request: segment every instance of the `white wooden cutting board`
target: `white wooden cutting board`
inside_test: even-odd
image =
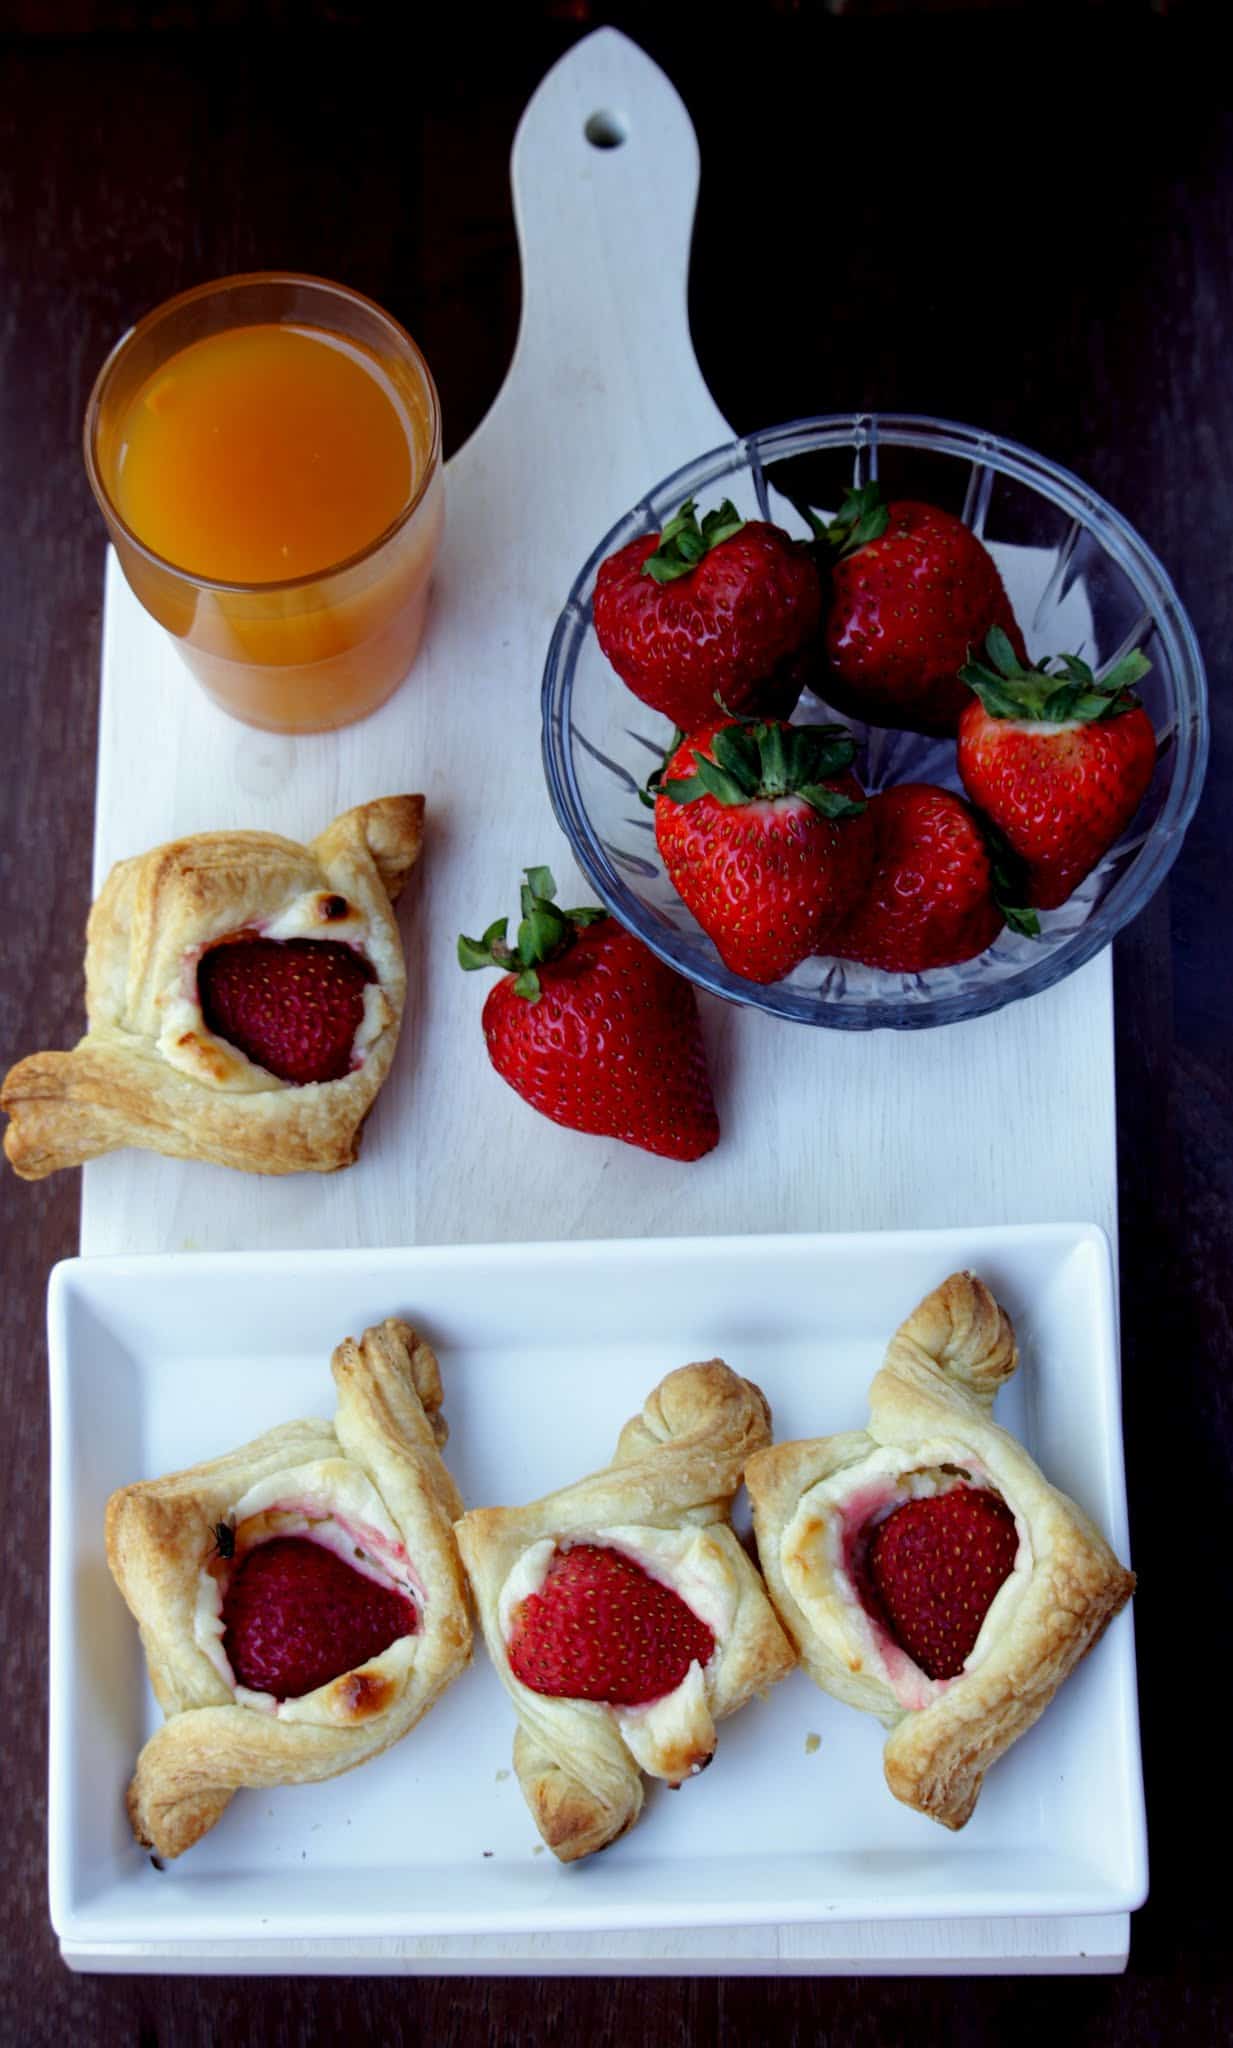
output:
[[[724,1136],[708,1159],[686,1166],[561,1130],[534,1116],[488,1068],[478,1020],[487,981],[456,968],[454,938],[514,910],[521,868],[547,861],[569,898],[588,900],[551,814],[539,764],[540,680],[551,629],[578,567],[599,538],[662,474],[731,436],[694,362],[686,311],[689,246],[698,182],[698,146],[685,108],[664,75],[624,36],[603,29],[578,45],[544,80],[521,121],[511,164],[525,287],[521,328],[509,376],[488,416],[447,468],[447,528],[426,642],[409,681],[376,716],[339,734],[290,739],[249,730],[213,708],[108,560],[95,859],[96,886],[116,860],[188,831],[255,825],[307,840],[341,809],[382,793],[420,789],[428,798],[429,842],[402,914],[411,990],[399,1059],[368,1123],[358,1166],[336,1176],[265,1180],[130,1152],[85,1168],[81,1249],[89,1254],[204,1248],[371,1245],[767,1230],[832,1230],[1081,1218],[1115,1229],[1115,1174],[1111,970],[1107,953],[1052,991],[986,1019],[941,1031],[860,1035],[804,1029],[713,1002],[703,1006]],[[728,1938],[643,1935],[612,1941],[412,1943],[393,1968],[591,1969],[1108,1968],[1125,1955],[1126,1921],[788,1930]],[[626,135],[620,147],[596,148],[584,131],[597,112]],[[302,1967],[382,1967],[357,1952]],[[833,410],[846,396],[819,382],[815,410]],[[209,1969],[212,1958],[197,1952],[167,1967]],[[256,1966],[293,1967],[283,1953]]]

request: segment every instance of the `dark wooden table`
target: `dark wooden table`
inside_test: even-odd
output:
[[[1233,1298],[1233,955],[1226,909],[1233,858],[1233,704],[1229,689],[1233,316],[1233,121],[1196,103],[1175,29],[1079,10],[843,23],[812,9],[511,8],[389,41],[386,10],[230,3],[209,7],[17,7],[0,48],[0,670],[8,745],[0,849],[4,919],[0,1060],[74,1040],[81,1023],[81,935],[88,899],[103,538],[78,459],[79,425],[93,372],[116,333],[150,303],[210,275],[271,265],[338,276],[385,303],[412,329],[439,373],[450,446],[465,438],[498,386],[517,326],[518,276],[507,188],[507,154],[519,110],[547,64],[595,19],[627,25],[676,80],[699,126],[704,170],[691,294],[698,354],[721,408],[742,430],[799,413],[865,406],[940,412],[1016,436],[1077,470],[1132,518],[1173,571],[1211,665],[1214,751],[1206,796],[1169,885],[1116,946],[1124,1361],[1153,1884],[1125,1979],[916,1983],[801,1981],[303,1981],[71,1978],[48,1927],[45,1888],[46,1413],[43,1296],[47,1266],[76,1248],[77,1178],[0,1186],[4,1260],[4,1787],[0,1832],[6,1949],[0,2042],[288,2043],[366,2038],[456,2043],[724,2039],[772,2029],[786,2042],[1037,2041],[1215,2043],[1233,2029],[1223,1854],[1231,1814],[1215,1653],[1228,1615],[1221,1546],[1229,1523]]]

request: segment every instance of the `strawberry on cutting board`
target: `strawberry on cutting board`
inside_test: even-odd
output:
[[[885,790],[870,800],[868,819],[874,849],[871,880],[829,948],[839,957],[889,971],[914,973],[959,963],[984,952],[1006,924],[1031,937],[1040,929],[1032,913],[1007,906],[1003,892],[1009,884],[987,835],[962,799],[944,788],[926,783],[905,783]]]
[[[768,522],[742,520],[729,500],[698,522],[692,498],[660,532],[641,536],[605,560],[598,571],[593,608],[597,637],[608,660],[634,694],[686,731],[715,718],[718,709],[789,715],[813,669],[821,612],[821,581],[810,548]]]
[[[505,971],[484,1002],[483,1025],[491,1065],[526,1102],[553,1121],[581,1132],[615,1138],[662,1156],[691,1162],[714,1148],[720,1134],[692,988],[609,915],[598,909],[561,911],[553,901],[556,885],[546,867],[526,869],[516,947],[506,941],[507,920],[497,920],[478,941],[460,936],[457,959],[466,970],[497,966]]]
[[[741,721],[720,720],[676,744],[655,784],[655,835],[669,879],[732,971],[760,984],[777,981],[810,954],[825,949],[830,934],[864,888],[870,867],[863,790],[850,769],[855,745],[844,726],[793,726],[768,720]]]
[[[255,1064],[294,1085],[329,1082],[343,1077],[352,1070],[354,1041],[363,1018],[365,989],[375,979],[371,966],[351,947],[334,941],[294,939],[277,942],[256,936],[224,941],[209,948],[199,960],[197,982],[203,1017],[208,1029],[237,1048]]]
[[[972,694],[959,725],[958,768],[968,794],[993,822],[1026,868],[1028,902],[1046,910],[1064,902],[1121,836],[1149,787],[1155,766],[1156,742],[1151,722],[1132,690],[1151,665],[1140,652],[1131,652],[1099,681],[1088,664],[1071,654],[1028,667],[1005,635],[994,629],[986,639],[987,663],[971,662],[960,673]]]
[[[546,1696],[584,1699],[621,1707],[643,1704],[674,1691],[696,1660],[704,1668],[716,1648],[713,1634],[672,1588],[653,1578],[634,1560],[608,1546],[579,1542],[556,1551],[541,1589],[527,1598],[516,1613],[507,1652],[513,1675],[531,1690]]]
[[[893,1637],[927,1676],[935,1680],[957,1677],[971,1653],[992,1600],[1012,1569],[1019,1543],[1013,1514],[998,1493],[962,1484],[945,1493],[907,1501],[877,1526],[868,1553],[868,1575]]]
[[[879,485],[872,482],[852,491],[829,527],[813,519],[824,574],[830,565],[824,631],[825,671],[816,688],[830,703],[870,724],[939,735],[953,734],[968,699],[958,673],[973,647],[983,644],[990,627],[1001,626],[1022,658],[1027,653],[996,564],[980,540],[955,516],[935,506],[911,500],[885,501]]]
[[[223,1648],[239,1685],[283,1699],[297,1698],[370,1661],[398,1639],[418,1631],[418,1615],[410,1598],[358,1571],[330,1549],[306,1537],[278,1537],[249,1549],[230,1577],[222,1601]]]

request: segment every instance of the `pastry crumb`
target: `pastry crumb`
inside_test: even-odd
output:
[[[545,1845],[541,1842],[533,1846],[532,1854],[536,1856],[543,1854]]]
[[[509,1778],[511,1774],[509,1769],[499,1769],[495,1775],[497,1783],[503,1782]]]
[[[804,1745],[806,1754],[812,1755],[817,1752],[821,1744],[821,1736],[816,1732],[809,1732],[806,1736]]]

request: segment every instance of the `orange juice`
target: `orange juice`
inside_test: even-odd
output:
[[[415,447],[415,425],[377,360],[355,344],[320,330],[263,324],[213,334],[179,352],[147,378],[121,421],[116,500],[121,515],[150,549],[180,568],[209,579],[248,584],[284,582],[326,570],[368,547],[393,523],[412,495],[412,480],[424,454]]]
[[[202,287],[157,310],[121,343],[100,374],[86,422],[87,466],[128,580],[146,609],[176,637],[187,663],[217,702],[242,720],[275,730],[314,731],[348,723],[379,705],[409,670],[423,632],[430,575],[442,524],[439,411],[431,378],[413,343],[387,316],[356,295],[317,280],[266,273]]]

